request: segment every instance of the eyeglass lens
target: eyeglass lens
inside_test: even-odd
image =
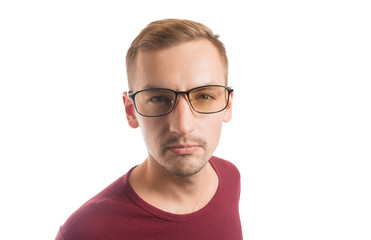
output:
[[[150,89],[137,93],[135,97],[135,102],[137,110],[140,114],[147,116],[159,116],[167,114],[171,112],[176,102],[176,93],[170,90],[162,89]],[[203,113],[212,113],[217,112],[222,110],[226,107],[228,100],[228,90],[221,86],[206,86],[204,87],[196,88],[190,91],[188,96],[191,105],[196,112]]]

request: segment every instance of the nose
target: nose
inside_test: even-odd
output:
[[[173,111],[169,115],[170,127],[170,131],[177,134],[177,135],[184,136],[194,131],[195,127],[195,118],[194,113],[195,113],[189,103],[186,95],[184,94],[180,94],[182,95],[179,95],[175,106],[174,107]]]

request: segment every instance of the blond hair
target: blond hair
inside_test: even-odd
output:
[[[219,39],[219,35],[215,35],[208,27],[200,23],[189,20],[173,19],[165,19],[163,20],[155,21],[147,25],[134,40],[127,52],[126,59],[126,65],[129,87],[130,89],[135,60],[139,50],[147,51],[152,50],[158,50],[170,47],[193,40],[205,39],[209,40],[217,49],[220,55],[222,63],[225,67],[225,77],[227,83],[228,73],[228,61],[224,44]]]

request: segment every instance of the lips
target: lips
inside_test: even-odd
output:
[[[197,153],[198,151],[205,150],[207,145],[206,141],[200,137],[194,136],[181,137],[177,136],[166,138],[161,144],[162,153],[165,154],[168,152],[173,153],[179,155],[188,155]]]
[[[174,145],[167,148],[170,151],[177,154],[183,155],[188,154],[192,154],[196,152],[200,149],[200,146],[198,145],[192,145],[186,144],[188,145]]]

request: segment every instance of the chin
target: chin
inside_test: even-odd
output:
[[[206,165],[209,159],[204,156],[202,157],[196,157],[188,155],[181,155],[183,156],[174,157],[166,159],[164,159],[164,162],[163,167],[169,172],[173,175],[181,177],[189,177],[194,175],[200,172]]]

